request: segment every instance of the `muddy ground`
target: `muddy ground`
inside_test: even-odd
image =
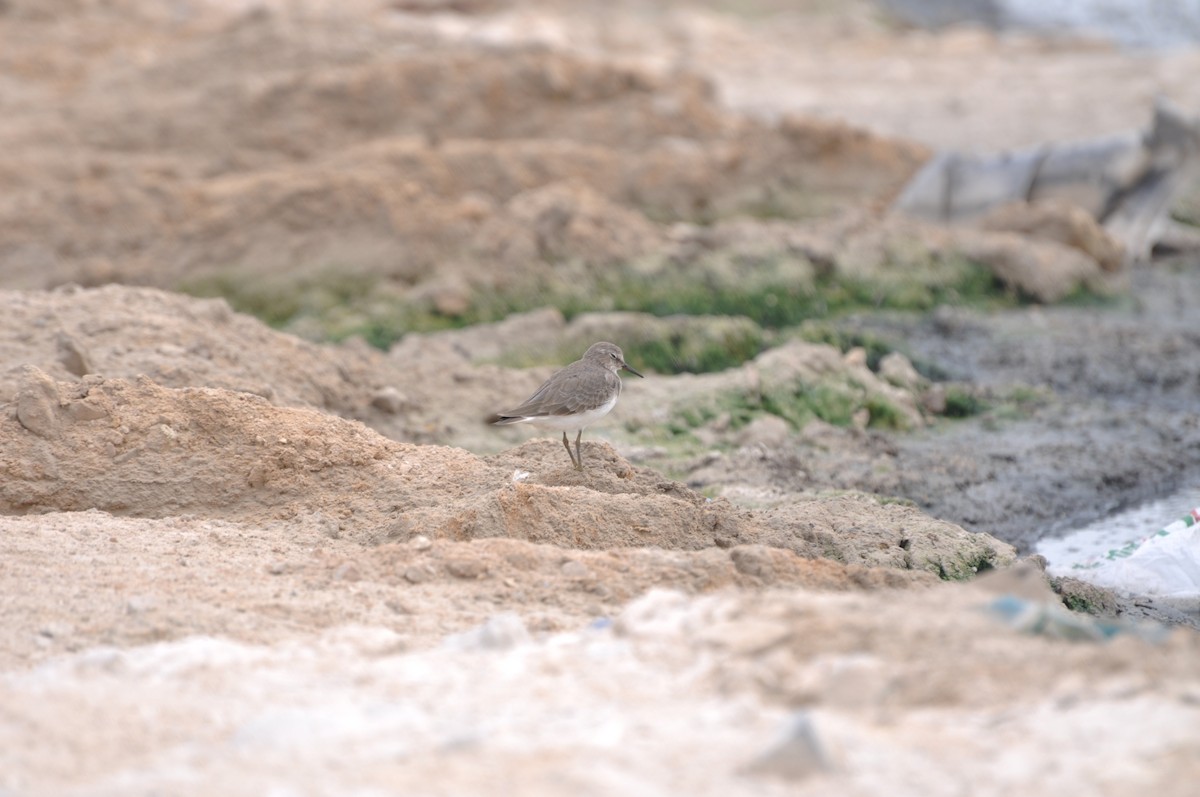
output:
[[[856,317],[845,321],[847,328],[897,342],[919,360],[937,364],[950,378],[975,384],[983,394],[1004,395],[1015,386],[1036,388],[1025,409],[1012,415],[996,414],[968,422],[954,422],[909,435],[869,434],[861,445],[819,455],[790,446],[773,449],[759,463],[743,457],[730,467],[750,481],[792,489],[814,486],[868,491],[910,498],[927,511],[976,531],[987,531],[1029,553],[1039,538],[1197,483],[1200,454],[1197,401],[1200,384],[1199,338],[1185,309],[1200,297],[1194,264],[1177,261],[1137,270],[1123,304],[1108,308],[1031,308],[999,314],[979,314],[947,309],[923,318]],[[724,477],[708,469],[698,483]]]
[[[1200,337],[1187,314],[1200,300],[1196,257],[1185,254],[1119,268],[1103,230],[1060,209],[1039,210],[1089,243],[999,229],[947,231],[887,217],[885,205],[935,148],[992,149],[1141,128],[1158,92],[1200,110],[1196,52],[1128,53],[1103,43],[902,29],[868,3],[236,2],[7,1],[0,11],[0,279],[0,795],[280,793],[744,794],[1188,794],[1197,777],[1197,620],[1148,600],[1045,579],[1035,563],[1015,564],[1043,536],[1195,482],[1200,475]],[[558,440],[482,423],[601,337],[618,341],[647,379],[630,380],[614,414],[584,435],[585,473],[573,471]]]

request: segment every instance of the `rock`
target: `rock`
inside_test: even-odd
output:
[[[406,396],[394,387],[389,386],[380,389],[371,397],[371,406],[384,412],[394,415],[400,413],[408,402]]]
[[[430,580],[433,576],[431,569],[426,566],[412,566],[405,569],[403,575],[405,580],[413,584],[419,584]]]
[[[759,545],[744,545],[733,548],[730,552],[730,558],[738,572],[757,578],[769,579],[775,573],[775,551],[765,546]]]
[[[360,580],[361,576],[359,569],[352,563],[343,563],[334,570],[332,576],[334,580],[339,581],[355,582]]]
[[[1079,207],[1055,199],[1037,202],[1013,202],[994,208],[976,223],[983,230],[1018,233],[1039,240],[1061,244],[1078,250],[1097,262],[1104,272],[1115,273],[1123,269],[1126,259],[1125,246],[1104,229],[1091,214]]]
[[[57,339],[58,359],[65,369],[72,374],[81,377],[96,372],[91,359],[75,337],[60,332]]]
[[[1117,617],[1118,601],[1112,591],[1081,580],[1067,577],[1056,577],[1049,579],[1049,585],[1059,596],[1064,605],[1074,611],[1083,612],[1102,617]],[[1042,600],[1047,600],[1049,596],[1040,596]]]
[[[934,384],[921,394],[920,402],[922,407],[927,411],[933,414],[938,415],[944,413],[947,405],[946,390],[945,386],[941,384]]]
[[[909,359],[899,352],[889,352],[880,359],[879,366],[879,375],[888,382],[899,387],[912,391],[918,391],[927,381],[916,371]]]
[[[144,445],[148,448],[160,452],[164,451],[175,445],[178,440],[179,435],[173,428],[166,424],[157,424],[150,429],[146,436]]]
[[[57,385],[50,377],[36,367],[26,365],[21,370],[21,385],[16,397],[16,420],[26,429],[43,438],[51,439],[58,436],[59,426],[58,416],[60,403]]]
[[[454,559],[448,560],[445,564],[446,569],[449,573],[457,578],[469,580],[480,578],[487,574],[488,570],[487,564],[477,559]]]
[[[954,234],[955,246],[962,254],[987,266],[1001,282],[1018,292],[1040,302],[1053,304],[1082,288],[1099,289],[1103,272],[1098,261],[1076,248],[1053,242],[1032,240],[1013,233],[974,232],[963,230]]]
[[[849,349],[843,356],[844,361],[848,366],[863,367],[867,365],[867,354],[864,348],[856,346]]]
[[[76,629],[72,623],[66,622],[52,622],[43,626],[38,629],[38,634],[44,637],[52,639],[56,638],[60,639],[68,637],[74,634]]]
[[[591,574],[588,568],[580,562],[575,560],[569,560],[563,563],[560,569],[563,576],[575,580],[588,578]]]
[[[447,637],[444,643],[444,647],[455,650],[470,650],[501,651],[529,643],[532,639],[520,615],[506,612],[489,617],[482,625],[463,633]]]
[[[131,597],[126,601],[125,608],[126,614],[133,615],[139,615],[154,611],[158,606],[158,599],[153,595],[136,595]]]
[[[99,404],[86,398],[70,401],[66,407],[67,414],[75,421],[90,421],[108,417],[107,410]]]
[[[461,316],[469,311],[473,303],[472,289],[465,279],[458,275],[448,274],[427,281],[409,293],[409,300],[415,303],[428,303],[438,314],[450,318]]]
[[[739,446],[747,446],[758,445],[770,447],[778,446],[785,442],[792,433],[792,427],[783,419],[778,416],[768,414],[756,417],[739,431],[736,439]]]

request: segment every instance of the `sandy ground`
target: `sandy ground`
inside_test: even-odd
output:
[[[531,314],[492,327],[406,338],[388,354],[361,343],[313,344],[210,301],[170,292],[203,276],[245,283],[315,274],[336,255],[450,312],[470,289],[554,277],[559,260],[580,257],[590,273],[664,247],[702,247],[706,233],[666,219],[822,196],[818,229],[762,218],[713,225],[720,247],[767,241],[812,253],[886,231],[869,216],[936,147],[999,148],[1142,127],[1158,91],[1197,109],[1196,53],[1127,54],[1099,44],[895,30],[865,4],[533,4],[498,2],[38,2],[13,0],[0,6],[0,146],[14,155],[0,169],[0,746],[0,795],[429,793],[434,794],[1190,794],[1199,775],[1200,638],[1177,613],[1067,583],[1051,593],[1036,566],[1010,567],[1047,531],[1177,488],[1200,471],[1195,270],[1186,258],[1127,273],[1121,298],[1102,306],[1030,307],[990,314],[945,307],[923,317],[871,314],[839,323],[886,338],[983,398],[1032,395],[1021,415],[950,422],[926,411],[928,382],[890,381],[865,366],[863,353],[792,340],[724,373],[651,377],[629,385],[613,420],[586,435],[587,473],[571,471],[558,441],[481,426],[486,412],[530,392],[552,369],[505,367],[531,345],[635,331],[644,318]],[[763,392],[817,374],[889,400],[913,426],[905,432],[812,424],[796,432],[769,420],[738,430],[716,418],[697,434],[712,449],[673,455],[653,437],[667,407],[718,391]],[[1104,616],[1069,613],[1064,595]]]

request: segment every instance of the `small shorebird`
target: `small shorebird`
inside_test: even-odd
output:
[[[583,471],[580,444],[583,429],[601,418],[613,409],[621,392],[622,382],[617,372],[625,370],[639,377],[643,375],[625,363],[622,350],[612,342],[598,342],[591,346],[582,357],[551,376],[532,396],[516,408],[495,414],[487,420],[494,425],[527,423],[563,431],[563,443],[576,470]],[[573,453],[567,435],[567,430],[577,430]]]

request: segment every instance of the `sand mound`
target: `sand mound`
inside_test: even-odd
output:
[[[257,6],[250,10],[195,3],[181,22],[131,2],[125,17],[107,4],[58,7],[55,15],[14,14],[0,33],[15,71],[63,75],[62,81],[13,80],[0,142],[24,152],[0,171],[6,187],[0,217],[8,233],[0,252],[8,287],[48,287],[69,282],[96,284],[115,280],[170,287],[212,279],[293,281],[349,270],[413,287],[445,274],[448,260],[471,281],[491,285],[490,257],[500,245],[520,267],[524,242],[504,243],[532,216],[541,219],[539,255],[625,255],[662,236],[645,214],[667,217],[713,216],[764,204],[803,204],[814,190],[848,205],[896,191],[926,155],[920,146],[886,140],[834,123],[787,120],[769,124],[729,113],[719,104],[710,81],[689,70],[595,57],[507,37],[483,47],[379,6],[344,9]],[[565,199],[579,211],[565,238],[552,229],[565,203],[552,187],[574,181],[596,195]],[[136,60],[81,47],[70,36],[76,25],[140,53]],[[620,232],[624,221],[641,231],[635,236]]]
[[[366,404],[370,396],[369,373],[382,357],[364,347],[326,348],[273,331],[256,319],[233,312],[223,300],[204,300],[153,290],[111,285],[94,289],[64,288],[50,292],[0,292],[0,301],[6,309],[0,328],[0,401],[14,397],[23,364],[34,365],[56,379],[74,379],[89,374],[131,378],[142,374],[167,387],[215,387],[260,395],[278,404],[319,408],[349,414]]]
[[[606,444],[589,444],[583,452],[590,471],[581,474],[570,469],[557,442],[535,441],[485,461],[460,449],[395,443],[362,425],[307,409],[273,407],[259,396],[209,388],[168,389],[144,377],[134,381],[93,377],[61,384],[29,365],[0,433],[6,455],[0,512],[99,510],[138,517],[167,517],[186,514],[244,522],[263,522],[317,514],[332,520],[341,532],[364,543],[419,535],[457,540],[503,536],[582,549],[651,546],[693,550],[762,540],[810,557],[833,555],[843,561],[928,569],[957,579],[1013,559],[1012,549],[985,535],[971,535],[911,511],[863,500],[846,511],[829,512],[821,500],[758,516],[705,497],[650,470],[633,467]],[[839,519],[847,513],[857,517],[867,531]],[[820,535],[820,526],[836,533]]]

